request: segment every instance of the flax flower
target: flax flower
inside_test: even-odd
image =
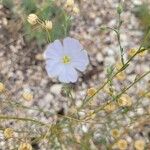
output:
[[[46,60],[46,69],[49,76],[50,77],[58,77],[59,81],[64,83],[68,83],[72,82],[73,83],[77,81],[78,77],[78,71],[82,71],[81,72],[85,71],[88,64],[89,64],[89,59],[86,50],[84,50],[83,46],[80,44],[78,40],[68,37],[61,42],[60,40],[55,40],[53,43],[49,44],[44,54],[44,56]]]

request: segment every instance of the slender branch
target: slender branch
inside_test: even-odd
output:
[[[150,71],[147,72],[141,76],[137,79],[131,84],[120,93],[115,97],[115,99],[116,101],[119,97],[120,99],[120,96],[128,90],[139,81],[143,78],[149,74],[150,74]],[[103,109],[106,105],[110,103],[113,101],[114,101],[114,99],[110,101],[109,102],[109,103],[107,103],[107,104],[102,106],[96,109],[93,113],[94,114],[98,112]]]
[[[48,125],[40,121],[29,118],[18,117],[12,116],[2,116],[1,114],[0,119],[3,120],[14,120],[23,121],[27,121],[37,124],[44,126],[46,126]]]
[[[98,88],[96,92],[90,97],[87,98],[80,108],[78,108],[78,112],[79,111],[88,103],[92,100],[94,96],[100,92],[109,82],[111,80],[118,74],[122,71],[126,69],[129,65],[129,63],[133,60],[135,56],[141,52],[141,49],[144,43],[147,38],[150,31],[150,27],[145,35],[145,37],[136,53],[130,57],[124,65],[115,73],[111,77],[107,79],[108,80],[104,82],[102,86]],[[116,32],[118,32],[114,29],[109,27],[107,28],[112,29]]]
[[[148,71],[137,79],[131,84],[126,88],[125,89],[121,91],[122,92],[115,97],[118,98],[129,89],[139,81],[143,78],[149,74],[150,74],[150,70]]]

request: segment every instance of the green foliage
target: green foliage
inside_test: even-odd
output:
[[[92,133],[88,132],[90,133],[85,133],[81,140],[81,148],[80,146],[81,150],[90,150],[91,149],[90,142],[89,142],[91,138]]]
[[[11,0],[2,0],[2,2],[3,6],[4,6],[9,9],[11,9],[13,6],[13,1]]]
[[[150,26],[150,9],[148,3],[143,3],[143,4],[136,6],[134,11],[135,15],[139,18],[142,28],[144,32],[148,32],[147,31]],[[150,47],[150,41],[149,43],[150,39],[150,34],[149,34],[147,39],[144,44],[145,47]]]
[[[104,145],[106,145],[107,142],[105,138],[101,138],[99,142]]]
[[[70,19],[62,8],[57,7],[53,1],[51,0],[47,0],[44,4],[45,5],[41,7],[39,6],[43,4],[36,2],[32,0],[26,0],[26,1],[22,3],[23,9],[24,7],[24,11],[26,14],[26,18],[28,14],[33,13],[37,14],[38,17],[43,21],[48,20],[52,20],[53,22],[53,27],[52,31],[49,32],[51,40],[52,41],[53,41],[59,38],[59,39],[64,37],[68,34],[70,27],[71,20]],[[29,40],[35,39],[39,45],[45,44],[47,40],[48,36],[48,34],[44,29],[40,28],[34,31],[33,30],[31,26],[28,22],[26,22],[25,27],[25,33],[30,34],[28,37]]]
[[[21,4],[25,11],[25,12],[29,14],[29,13],[33,13],[37,10],[36,1],[34,0],[22,0],[22,4]]]
[[[70,28],[70,19],[66,16],[67,15],[62,13],[56,20],[55,24],[51,33],[52,41],[53,41],[58,38],[62,38],[66,36],[67,36],[68,33]]]
[[[123,12],[123,8],[121,4],[119,4],[117,8],[117,13],[120,14]]]
[[[27,33],[26,40],[35,40],[39,46],[47,43],[48,39],[48,34],[50,35],[51,41],[51,42],[57,39],[64,38],[68,33],[70,29],[71,19],[66,13],[63,9],[57,6],[56,5],[54,0],[47,0],[43,1],[39,0],[23,0],[19,3],[17,5],[13,5],[13,1],[11,0],[3,0],[2,3],[5,7],[10,9],[16,7],[22,11],[16,12],[14,11],[17,9],[12,9],[12,12],[15,16],[16,14],[18,15],[25,20],[23,29],[26,35]],[[34,13],[35,14],[43,21],[47,20],[51,20],[53,22],[53,26],[52,30],[47,33],[40,25],[39,27],[37,26],[32,27],[27,21],[27,18],[30,13]],[[33,29],[36,28],[38,29]]]
[[[136,6],[135,11],[136,16],[139,18],[144,28],[146,28],[150,26],[150,12],[149,5],[146,3],[141,4],[143,5]]]
[[[46,38],[47,34],[46,36],[46,32],[44,32],[44,31],[40,29],[34,30],[33,29],[29,23],[27,21],[24,26],[25,33],[27,34],[26,39],[28,41],[30,41],[34,39],[38,42],[37,43],[39,46],[45,43],[47,39]]]

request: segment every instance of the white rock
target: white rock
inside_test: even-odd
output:
[[[141,5],[142,3],[142,1],[140,0],[135,0],[133,1],[134,5]]]
[[[88,131],[88,127],[86,125],[82,125],[82,131],[86,133]]]
[[[99,18],[96,18],[95,21],[95,25],[100,25],[102,22],[103,21]]]
[[[52,94],[49,93],[45,96],[45,100],[48,101],[49,100],[50,101],[54,99],[52,98],[54,98]]]
[[[62,85],[60,84],[56,84],[52,85],[50,89],[51,93],[58,95],[61,93]]]
[[[126,138],[129,143],[133,142],[132,141],[132,138],[129,136],[126,137]]]
[[[45,108],[49,107],[49,103],[53,101],[54,99],[53,95],[49,93],[44,96],[44,100],[42,99],[38,101],[39,106],[42,107],[47,107]]]
[[[115,26],[116,24],[116,20],[115,19],[111,20],[108,24],[108,26]]]
[[[94,133],[94,138],[97,139],[101,137],[101,134],[99,133]]]
[[[143,99],[142,102],[141,102],[143,106],[148,106],[149,104],[149,99]]]
[[[109,57],[110,56],[113,56],[114,54],[114,50],[112,49],[108,49],[107,53]]]
[[[76,103],[75,103],[78,108],[81,107],[82,103],[82,101],[81,100],[77,100]]]
[[[135,113],[133,112],[129,112],[128,115],[130,117],[134,117],[135,115]]]
[[[86,114],[84,111],[80,111],[79,113],[78,111],[78,115],[82,118],[84,118]]]
[[[144,112],[143,108],[138,108],[137,110],[137,114],[140,115],[144,114]]]
[[[98,62],[102,62],[103,60],[103,55],[100,53],[99,52],[96,56],[96,58]]]
[[[128,80],[131,82],[133,82],[135,80],[136,76],[136,74],[131,74],[133,75],[128,76]]]
[[[105,60],[105,66],[107,67],[115,64],[115,61],[114,57],[106,57]]]

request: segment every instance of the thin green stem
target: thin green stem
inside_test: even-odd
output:
[[[40,121],[29,118],[18,117],[12,116],[2,116],[1,114],[0,119],[3,120],[13,120],[24,121],[28,121],[42,126],[46,126],[48,125]]]
[[[126,88],[125,89],[121,91],[122,92],[115,97],[118,98],[124,93],[128,90],[134,85],[138,82],[143,78],[149,74],[150,74],[150,70],[148,71],[137,79],[131,84]]]
[[[139,81],[143,78],[149,74],[150,74],[150,71],[147,72],[141,76],[137,79],[131,84],[120,93],[117,95],[116,94],[115,101],[116,100],[121,97],[121,95],[127,91],[128,90]],[[96,109],[93,113],[94,114],[98,112],[103,109],[104,109],[105,106],[115,100],[111,100],[112,101],[108,101],[110,102]]]
[[[114,72],[114,76],[113,74],[110,78],[108,78],[106,82],[104,82],[102,86],[98,88],[96,92],[90,97],[87,98],[80,108],[78,108],[78,112],[79,111],[88,103],[92,100],[94,96],[100,92],[109,82],[111,80],[118,74],[124,70],[129,66],[129,64],[134,58],[137,54],[141,52],[141,49],[145,40],[147,39],[150,29],[148,29],[147,34],[146,32],[145,37],[140,46],[137,52],[129,58],[127,62],[115,73]],[[113,30],[116,32],[116,31],[114,28]],[[111,27],[110,29],[112,29]]]

